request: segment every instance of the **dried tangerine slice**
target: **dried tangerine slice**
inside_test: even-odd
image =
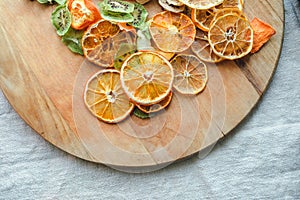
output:
[[[136,104],[137,107],[142,111],[149,114],[150,113],[152,113],[160,111],[165,108],[169,105],[172,99],[173,94],[171,91],[163,100],[155,104],[147,106],[143,105]]]
[[[157,103],[164,99],[170,92],[172,87],[174,76],[172,67],[168,60],[167,60],[162,56],[156,53],[152,52],[139,52],[130,56],[123,64],[121,71],[121,82],[124,90],[131,100],[138,104],[145,105],[149,105]]]
[[[188,7],[202,10],[209,9],[216,6],[221,4],[225,0],[178,0],[181,2],[188,6]]]
[[[90,61],[100,66],[105,67],[112,67],[114,62],[114,56],[117,51],[122,43],[134,44],[136,39],[134,32],[128,31],[121,31],[119,24],[114,24],[108,21],[104,20],[100,20],[89,27],[84,34],[82,40],[82,46],[85,57]]]
[[[249,21],[245,18],[236,14],[232,13],[233,14],[226,14],[216,19],[212,24],[209,30],[208,35],[208,39],[211,46],[215,54],[223,58],[231,60],[237,59],[242,57],[246,55],[251,51],[253,43],[253,29],[252,29]]]
[[[189,48],[193,42],[195,37],[196,31],[195,26],[190,18],[184,14],[180,13],[173,13],[169,11],[165,11],[155,15],[152,19],[149,28],[152,38],[158,48],[163,51],[168,52],[181,52]]]
[[[207,37],[207,33],[200,30],[197,30],[196,37],[194,43],[192,44],[191,49],[196,56],[202,60],[206,62],[213,63],[217,63],[223,60],[225,60],[224,59],[214,53],[210,45]]]
[[[197,94],[204,90],[205,87],[208,79],[207,69],[206,65],[195,56],[193,55],[177,55],[171,62],[172,65],[174,70],[174,83],[173,85],[175,89],[179,92],[183,94]]]
[[[130,114],[134,107],[134,106],[129,100],[129,99],[122,88],[120,80],[120,73],[116,70],[102,70],[91,77],[88,81],[85,89],[84,96],[84,100],[87,107],[93,115],[105,122],[111,123],[115,123],[119,122],[123,120]]]

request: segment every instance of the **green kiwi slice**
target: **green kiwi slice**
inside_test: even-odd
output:
[[[119,48],[116,54],[115,53],[114,61],[114,65],[115,69],[120,70],[124,61],[132,54],[136,52],[136,45],[128,43],[122,43]]]
[[[60,36],[62,36],[66,34],[70,28],[71,24],[71,15],[66,5],[59,5],[61,6],[57,6],[55,10],[52,13],[51,17],[51,21],[56,30],[57,34]]]
[[[104,3],[105,9],[105,10],[113,12],[122,13],[132,13],[134,9],[134,4],[125,1],[119,0],[104,0],[103,5]]]
[[[138,3],[135,3],[134,6],[134,12],[133,10],[132,14],[134,18],[133,22],[130,23],[133,27],[138,28],[140,28],[144,26],[144,24],[146,21],[148,14],[148,13],[144,6]]]
[[[103,19],[114,22],[131,22],[135,19],[134,18],[131,14],[127,13],[114,12],[107,10],[106,9],[104,2],[98,4],[101,15]]]

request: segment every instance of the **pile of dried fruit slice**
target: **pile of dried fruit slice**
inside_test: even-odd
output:
[[[208,80],[208,74],[205,62],[216,63],[226,60],[232,60],[239,59],[249,54],[258,51],[269,39],[276,32],[271,26],[255,18],[251,24],[243,10],[245,0],[157,0],[157,5],[161,6],[165,11],[157,13],[148,20],[148,12],[142,4],[146,4],[149,0],[126,1],[122,0],[104,0],[98,3],[98,7],[90,0],[55,0],[59,4],[53,12],[51,19],[58,35],[62,37],[62,41],[75,53],[83,54],[89,61],[103,68],[116,68],[114,69],[102,69],[90,78],[87,83],[84,95],[85,104],[92,114],[103,121],[110,123],[117,123],[124,119],[132,112],[140,118],[146,118],[159,111],[166,108],[170,103],[174,93],[173,88],[179,93],[187,95],[197,95],[204,90]],[[49,0],[39,0],[41,4]]]

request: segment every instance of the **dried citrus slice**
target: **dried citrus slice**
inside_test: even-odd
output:
[[[215,13],[215,8],[210,8],[212,9],[202,10],[196,9],[192,9],[191,16],[192,21],[193,21],[198,28],[202,30],[207,32],[209,29],[209,27],[214,17]]]
[[[114,56],[120,47],[122,43],[134,44],[136,37],[134,32],[128,31],[121,31],[118,24],[114,24],[105,20],[101,20],[90,26],[84,34],[82,40],[82,45],[84,54],[88,60],[100,66],[105,67],[112,67],[114,62]]]
[[[149,30],[151,34],[153,40],[159,49],[166,52],[181,52],[189,48],[193,42],[195,37],[196,32],[196,28],[191,19],[187,16],[181,13],[173,13],[169,11],[165,11],[155,15],[152,19],[150,25]]]
[[[84,98],[85,103],[87,107],[93,115],[102,120],[109,123],[116,123],[121,121],[127,117],[131,112],[133,110],[134,106],[129,100],[127,96],[122,88],[120,80],[120,73],[116,70],[102,70],[91,77],[88,81],[85,89]]]
[[[189,7],[197,9],[199,9],[203,10],[211,8],[221,4],[222,2],[223,4],[223,0],[178,0],[183,3]]]
[[[223,60],[225,60],[224,59],[216,55],[213,51],[208,41],[207,34],[207,33],[200,30],[197,30],[196,37],[194,43],[192,44],[191,49],[197,57],[206,62],[213,63],[217,63]]]
[[[206,65],[195,56],[193,55],[177,55],[171,62],[172,65],[174,70],[174,83],[173,85],[176,90],[183,94],[197,94],[204,90],[205,87],[208,79],[207,69]]]
[[[139,52],[130,56],[123,64],[121,71],[121,82],[124,90],[131,100],[138,104],[145,105],[149,105],[154,104],[161,101],[168,95],[171,90],[174,77],[172,67],[168,60],[167,60],[162,56],[156,53],[152,52]]]
[[[209,30],[208,35],[208,39],[211,46],[215,54],[223,58],[231,60],[237,59],[242,57],[246,55],[251,51],[253,43],[253,30],[251,27],[250,23],[247,19],[243,17],[233,13],[234,14],[226,14],[216,19],[212,24]]]
[[[137,107],[142,111],[146,113],[152,113],[160,111],[165,108],[169,105],[172,99],[173,94],[174,93],[170,92],[167,97],[166,97],[161,101],[155,104],[147,106],[143,105],[136,104]]]

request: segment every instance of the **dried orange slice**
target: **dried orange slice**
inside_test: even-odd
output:
[[[215,54],[223,58],[231,60],[237,59],[242,57],[246,55],[251,51],[253,43],[253,30],[251,27],[250,23],[247,19],[243,17],[233,13],[234,14],[226,14],[214,20],[209,30],[208,35],[208,39],[211,46]]]
[[[147,106],[143,105],[136,104],[137,107],[142,111],[149,114],[150,113],[152,113],[160,111],[165,108],[169,105],[172,99],[173,94],[174,93],[170,92],[167,97],[166,97],[161,101],[155,104]]]
[[[208,41],[207,34],[207,33],[200,30],[197,30],[196,37],[194,42],[191,46],[191,49],[196,56],[202,60],[206,62],[213,63],[217,63],[223,60],[225,60],[224,59],[216,55],[213,51]]]
[[[208,79],[207,69],[206,65],[195,56],[193,55],[177,55],[171,62],[172,65],[174,70],[174,83],[173,85],[176,90],[183,94],[197,94],[204,90],[205,87]]]
[[[171,90],[174,77],[172,67],[168,60],[167,60],[162,56],[156,53],[152,52],[137,52],[139,53],[132,54],[123,64],[121,71],[121,82],[124,90],[131,100],[138,104],[145,105],[149,105],[157,103],[164,99],[170,92]]]
[[[163,51],[168,52],[181,52],[189,48],[193,42],[195,37],[196,31],[195,26],[190,18],[184,14],[180,13],[173,13],[169,11],[165,11],[155,15],[152,19],[150,25],[149,30],[151,34],[153,40],[158,48]]]
[[[127,96],[122,88],[120,80],[120,73],[116,70],[102,70],[91,77],[88,81],[85,89],[84,98],[85,103],[87,107],[93,115],[102,120],[109,123],[116,123],[121,121],[127,117],[131,112],[133,110],[134,106],[129,100]]]
[[[178,0],[181,2],[191,8],[193,8],[203,10],[211,8],[221,4],[222,2],[223,4],[223,0]]]
[[[104,67],[112,67],[114,60],[114,56],[117,51],[122,43],[126,43],[133,44],[135,43],[136,36],[135,36],[134,32],[128,31],[121,31],[119,24],[114,24],[108,21],[104,20],[100,20],[89,27],[84,34],[82,40],[82,45],[84,54],[87,59],[97,65]]]

